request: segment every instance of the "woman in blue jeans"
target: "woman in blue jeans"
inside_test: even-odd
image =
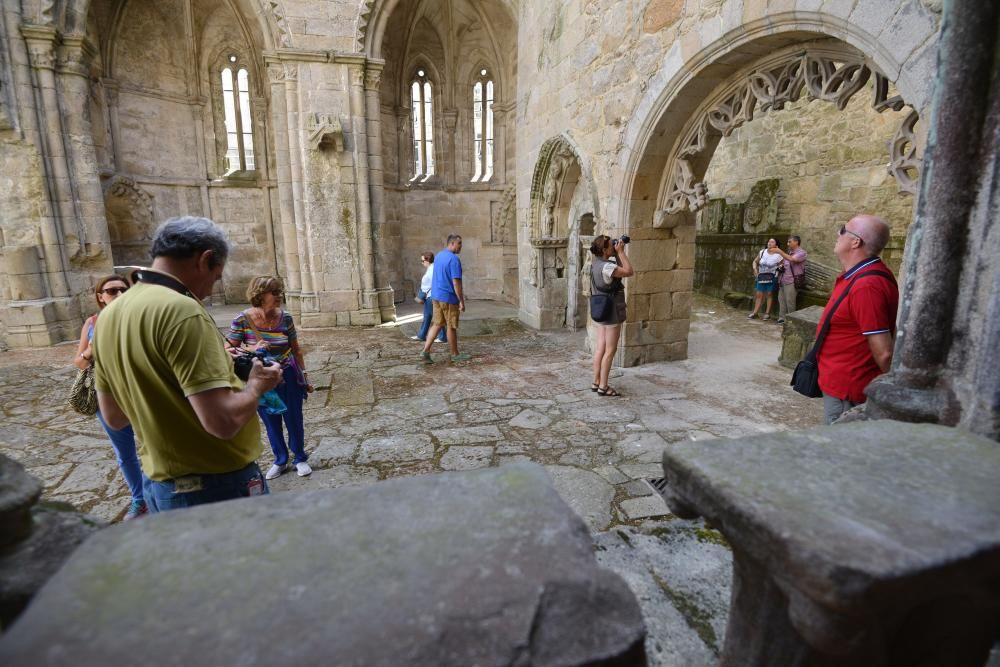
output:
[[[148,510],[143,494],[142,472],[137,454],[134,434],[131,424],[119,431],[112,430],[105,422],[99,410],[96,415],[110,440],[115,452],[116,460],[131,494],[131,503],[122,520],[128,521],[146,514]],[[95,296],[99,309],[98,313],[87,319],[82,328],[78,350],[73,364],[78,368],[85,369],[93,363],[93,354],[91,343],[100,311],[128,289],[127,281],[119,275],[109,275],[98,281],[95,291]]]
[[[281,307],[284,294],[282,281],[279,277],[261,276],[251,280],[246,293],[252,307],[243,311],[232,321],[230,331],[226,337],[235,353],[240,350],[264,351],[283,367],[283,382],[274,390],[287,408],[285,414],[271,414],[263,407],[258,407],[258,413],[265,427],[275,460],[265,476],[266,480],[276,479],[288,469],[289,448],[294,456],[292,461],[298,476],[306,476],[312,473],[304,447],[303,402],[313,389],[306,376],[303,352],[300,346],[292,315]],[[284,434],[283,421],[288,433],[287,445]]]
[[[427,252],[422,254],[421,260],[425,270],[416,299],[418,303],[423,303],[423,319],[421,327],[417,335],[411,337],[412,340],[425,341],[431,322],[433,310],[432,300],[430,295],[433,275],[433,265],[434,257],[433,253]],[[446,334],[446,330],[442,328],[438,338],[439,342],[447,342]]]

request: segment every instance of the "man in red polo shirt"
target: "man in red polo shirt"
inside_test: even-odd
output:
[[[874,377],[889,370],[892,357],[898,299],[898,289],[890,270],[878,256],[889,240],[890,230],[886,221],[877,216],[862,214],[854,217],[841,228],[833,251],[845,270],[837,279],[827,307],[836,302],[848,285],[853,283],[847,296],[834,313],[827,336],[818,354],[819,386],[823,393],[825,422],[829,425],[845,411],[866,400],[864,390]],[[817,328],[817,336],[825,318],[825,312]],[[865,275],[873,272],[880,272],[888,275]]]

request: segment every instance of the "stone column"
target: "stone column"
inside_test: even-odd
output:
[[[315,286],[312,271],[312,256],[309,237],[304,213],[303,192],[303,165],[302,126],[298,90],[298,64],[286,63],[283,67],[285,86],[284,90],[288,128],[287,136],[289,141],[288,150],[290,177],[298,256],[301,274],[301,292],[303,301],[311,299],[308,308],[313,311],[319,306],[315,296]]]
[[[386,226],[384,208],[384,176],[381,113],[379,90],[383,65],[379,63],[367,62],[365,70],[365,101],[366,129],[368,141],[368,160],[371,213],[375,258],[375,286],[378,291],[379,308],[382,321],[395,320],[393,285],[401,285],[401,260],[398,255],[398,247]]]
[[[116,173],[121,170],[122,160],[120,152],[121,143],[119,113],[120,104],[119,99],[119,83],[114,79],[104,77],[102,81],[105,98],[105,105],[110,129],[111,153],[113,169]]]
[[[438,164],[444,163],[445,167],[442,174],[442,180],[444,185],[453,185],[457,183],[456,172],[456,133],[458,117],[458,111],[453,109],[443,111],[442,117],[445,128],[445,134],[442,149],[439,154],[443,159],[438,160]]]
[[[1000,9],[996,3],[982,3],[975,0],[957,0],[946,4],[942,23],[938,73],[920,193],[906,251],[906,278],[901,295],[902,306],[891,373],[874,381],[868,390],[870,415],[910,421],[927,421],[960,426],[1000,440],[1000,366],[996,352],[1000,347],[1000,271],[995,260],[1000,254],[1000,238],[995,231],[995,212],[1000,209],[1000,177],[995,166],[1000,147],[1000,99],[993,88],[1000,69],[994,57],[1000,44],[998,29]]]
[[[292,299],[298,299],[302,289],[302,284],[298,251],[298,242],[291,175],[288,125],[290,121],[286,100],[285,66],[280,63],[270,63],[267,69],[271,90],[271,114],[275,147],[276,174],[281,232],[283,241],[284,265],[282,274],[285,278],[287,291]]]
[[[494,103],[493,107],[494,121],[494,168],[493,182],[499,185],[507,184],[508,180],[507,161],[508,157],[508,133],[513,140],[514,132],[508,132],[509,121],[513,116],[515,107],[513,103],[501,105]],[[513,149],[509,154],[513,156]]]
[[[60,51],[59,75],[61,108],[77,111],[62,114],[70,188],[73,195],[73,213],[84,231],[81,240],[85,256],[95,258],[103,255],[106,259],[107,269],[111,268],[112,261],[108,229],[94,143],[91,115],[82,111],[89,108],[91,88],[91,66],[97,49],[82,37],[64,37]]]
[[[398,185],[403,186],[407,183],[411,175],[410,171],[412,163],[411,129],[411,111],[409,107],[400,106],[396,108],[397,152],[397,159]]]
[[[379,310],[378,296],[375,290],[374,270],[375,264],[372,233],[371,203],[369,185],[368,139],[366,131],[366,111],[364,87],[365,72],[363,64],[349,64],[350,89],[351,129],[354,136],[353,151],[357,200],[358,266],[362,283],[361,306],[357,321],[352,318],[352,324],[378,324],[382,322]]]
[[[38,138],[47,190],[41,227],[42,253],[45,266],[48,296],[59,298],[70,295],[66,274],[68,247],[66,243],[65,230],[59,221],[65,218],[69,182],[58,112],[54,78],[55,57],[54,48],[56,33],[54,29],[27,25],[21,27],[30,58],[32,83],[38,127]],[[75,247],[79,248],[79,237],[77,233]],[[72,220],[72,208],[70,204],[69,213]]]

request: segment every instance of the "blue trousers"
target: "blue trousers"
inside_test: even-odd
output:
[[[270,493],[267,484],[256,462],[252,462],[242,469],[227,473],[190,476],[181,480],[182,488],[178,493],[178,480],[153,481],[143,476],[143,484],[147,506],[150,512],[154,513],[254,495],[264,495]],[[185,483],[195,490],[184,490]]]
[[[133,500],[143,501],[143,477],[139,460],[137,455],[135,439],[131,424],[119,431],[112,430],[104,420],[99,410],[96,416],[110,440],[113,447],[118,465],[122,473]]]
[[[432,301],[428,293],[425,297],[423,308],[423,319],[421,327],[417,335],[420,340],[425,340],[431,324],[433,312],[433,308]],[[438,338],[438,342],[447,342],[446,333],[446,328],[443,327],[440,331]]]
[[[258,413],[265,427],[270,445],[275,458],[274,465],[283,466],[288,463],[289,447],[294,455],[293,463],[304,462],[309,458],[304,449],[303,403],[306,393],[304,388],[298,385],[294,368],[289,366],[283,370],[283,382],[276,387],[275,391],[288,408],[284,415],[273,415],[266,413],[263,408],[258,407]],[[287,447],[282,425],[283,420],[288,432],[288,440]]]

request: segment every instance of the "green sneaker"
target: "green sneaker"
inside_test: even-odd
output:
[[[467,361],[471,359],[471,355],[467,353],[462,352],[455,355],[451,356],[451,362],[460,362]]]
[[[420,354],[421,361],[425,364],[433,364],[433,360],[429,352],[423,351]]]

